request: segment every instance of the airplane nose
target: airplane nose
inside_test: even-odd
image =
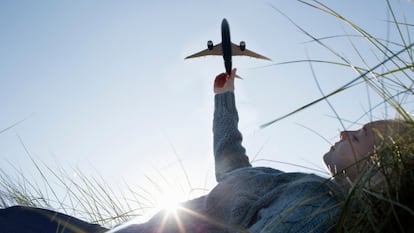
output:
[[[225,17],[224,19],[223,17],[222,24],[222,29],[224,27],[228,27],[228,22]]]

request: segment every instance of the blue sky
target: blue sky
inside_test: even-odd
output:
[[[276,11],[272,5],[281,10],[315,37],[321,37],[356,33],[336,19],[297,1],[217,1],[131,1],[0,1],[0,106],[1,110],[0,131],[23,119],[22,123],[0,134],[0,157],[2,169],[9,170],[12,164],[36,179],[35,171],[22,142],[33,158],[51,167],[78,168],[87,174],[99,174],[111,185],[122,183],[153,190],[146,177],[160,178],[159,173],[178,184],[179,192],[186,193],[189,187],[210,189],[214,184],[212,145],[213,81],[215,76],[224,71],[222,59],[216,56],[184,61],[185,56],[206,48],[206,40],[220,41],[220,23],[223,18],[228,18],[233,42],[246,41],[247,48],[271,58],[273,62],[235,57],[233,63],[244,80],[237,80],[236,91],[240,120],[240,129],[244,136],[244,144],[250,157],[259,160],[276,160],[324,170],[321,156],[330,149],[330,144],[312,131],[316,132],[333,144],[343,127],[327,104],[323,102],[260,131],[259,126],[293,110],[321,96],[313,78],[309,64],[270,66],[278,62],[306,59],[339,60],[316,43],[307,43],[310,39]],[[324,1],[329,6],[374,35],[383,38],[387,36],[386,1],[371,0],[353,1]],[[358,128],[345,120],[354,121],[381,100],[363,84],[330,99],[347,128]],[[313,68],[324,92],[329,92],[358,76],[350,69],[316,63]],[[356,38],[349,39],[343,37],[325,41],[333,48],[355,64],[364,65],[351,46],[350,39],[356,44],[371,66],[378,63],[369,44]],[[357,121],[362,124],[374,119],[395,117],[394,113],[384,106]],[[409,22],[413,19],[414,5],[405,0],[393,1],[394,11],[399,13],[403,10]],[[313,172],[303,168],[273,162],[259,161],[253,165],[269,166],[288,171]],[[390,40],[400,40],[395,31],[391,31]],[[191,179],[186,181],[182,166]]]

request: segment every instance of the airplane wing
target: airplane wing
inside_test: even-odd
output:
[[[268,60],[272,60],[264,56],[254,52],[247,49],[246,48],[243,52],[240,48],[240,46],[233,43],[232,44],[232,55],[235,56],[248,56],[260,59]]]
[[[221,43],[216,45],[211,49],[212,50],[208,49],[204,50],[200,52],[193,54],[189,56],[185,57],[185,59],[194,58],[204,56],[212,55],[216,55],[221,56],[222,54],[222,48]]]
[[[241,50],[239,45],[233,43],[231,44],[232,48],[232,55],[235,56],[246,56],[267,60],[271,60],[271,59],[247,49],[243,50],[244,51]],[[216,45],[210,50],[211,49],[206,49],[200,52],[191,55],[184,58],[187,59],[194,58],[203,56],[214,55],[221,56],[222,54],[222,45],[221,43]]]

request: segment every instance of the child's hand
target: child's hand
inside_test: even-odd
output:
[[[227,73],[222,73],[216,76],[214,84],[214,92],[215,94],[219,94],[227,92],[233,92],[234,90],[234,81],[236,74],[237,69],[235,68],[234,68],[229,76]]]

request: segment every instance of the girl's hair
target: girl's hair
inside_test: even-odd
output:
[[[365,171],[362,172],[358,180],[355,181],[344,203],[342,213],[338,222],[336,232],[414,232],[414,227],[412,226],[414,219],[414,123],[397,120],[387,120],[387,129],[376,132],[377,142],[380,142],[371,155],[368,160],[369,166],[365,166]]]

